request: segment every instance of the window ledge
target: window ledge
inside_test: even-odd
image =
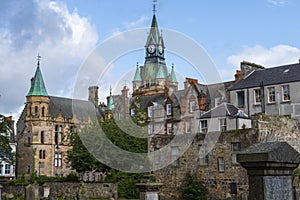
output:
[[[261,103],[254,103],[253,106],[257,107],[261,106]]]
[[[283,101],[279,103],[283,104],[287,104],[291,103],[291,100],[281,100]]]
[[[267,105],[271,105],[276,104],[276,100],[275,102],[268,102]]]

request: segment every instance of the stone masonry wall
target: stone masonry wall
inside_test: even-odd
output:
[[[179,159],[179,165],[177,166],[171,165],[155,172],[156,177],[163,185],[160,191],[162,195],[171,199],[180,199],[182,184],[182,182],[187,172],[195,173],[197,177],[201,179],[209,191],[209,199],[217,200],[220,199],[225,199],[231,192],[230,186],[233,182],[237,187],[237,193],[236,197],[241,198],[241,196],[248,193],[248,182],[246,170],[236,163],[232,164],[232,150],[231,146],[232,142],[240,142],[241,146],[241,150],[257,142],[257,132],[252,129],[245,130],[226,132],[219,134],[218,142],[213,147],[208,156],[208,163],[204,165],[200,165],[199,151],[201,146],[205,144],[205,137],[210,137],[203,134],[198,134],[189,148]],[[224,157],[225,167],[225,172],[219,172],[218,167],[218,157]],[[161,137],[158,139],[153,137],[153,143],[162,142],[165,144],[159,144],[159,146],[169,143],[172,138],[167,139]]]
[[[172,199],[180,199],[183,178],[187,172],[195,173],[197,177],[201,179],[209,191],[209,199],[217,200],[218,199],[224,199],[231,196],[232,198],[243,199],[248,193],[248,180],[246,170],[241,167],[239,163],[232,163],[232,143],[239,142],[241,146],[240,151],[256,143],[261,142],[286,141],[300,153],[300,120],[292,119],[288,116],[283,116],[259,114],[252,117],[252,129],[238,130],[224,132],[219,135],[218,140],[208,155],[208,163],[203,165],[203,163],[200,164],[199,151],[201,147],[205,144],[206,137],[210,137],[211,133],[203,134],[198,134],[189,148],[179,159],[179,165],[177,166],[171,165],[155,172],[157,179],[164,184],[160,191],[162,195]],[[151,143],[156,144],[161,147],[165,146],[172,140],[172,136],[157,136],[152,138]],[[218,169],[218,157],[224,157],[225,171],[221,174]],[[230,186],[235,183],[237,187],[237,195],[230,193],[232,192]]]
[[[253,116],[254,121],[259,134],[258,137],[258,141],[261,142],[268,142],[283,141],[287,142],[299,152],[300,152],[300,120],[294,119],[292,119],[288,116],[271,115],[267,115],[259,114],[261,115],[257,115]]]
[[[44,186],[39,186],[39,189],[40,197],[43,197],[44,191],[43,187],[44,188],[45,186],[50,188],[50,194],[54,195],[56,197],[62,197],[66,199],[71,199],[76,198],[81,195],[83,195],[90,198],[112,198],[117,199],[117,184],[111,183],[94,183],[72,182],[49,182],[42,185]],[[3,184],[2,194],[12,194],[16,197],[25,197],[25,187],[27,186],[4,185]]]

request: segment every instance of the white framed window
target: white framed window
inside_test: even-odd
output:
[[[289,85],[286,85],[282,86],[282,101],[290,101],[290,90]]]
[[[245,104],[245,98],[244,91],[238,91],[237,94],[237,100],[238,106],[244,106]]]
[[[149,135],[153,135],[153,124],[148,124],[148,133]]]
[[[238,163],[237,160],[237,151],[238,153],[241,149],[241,143],[239,142],[233,142],[232,144],[231,142],[232,154],[232,164],[236,164]]]
[[[218,160],[218,170],[220,173],[224,173],[225,171],[225,164],[224,157],[219,157]]]
[[[167,133],[168,135],[172,135],[173,130],[172,127],[172,123],[167,123]]]
[[[269,87],[268,90],[268,103],[272,103],[276,101],[275,94],[275,87]]]
[[[203,133],[207,133],[208,131],[208,125],[207,120],[201,120],[200,122],[201,132]]]
[[[148,106],[148,117],[151,118],[153,117],[153,106]]]
[[[175,146],[171,147],[171,152],[172,160],[174,160],[172,164],[174,166],[179,166],[179,148]]]
[[[186,133],[190,133],[191,131],[191,126],[190,121],[187,121],[185,122],[186,126]]]
[[[167,104],[166,107],[167,115],[171,115],[172,113],[172,104]]]
[[[194,112],[196,109],[196,102],[194,101],[190,101],[190,112]]]
[[[54,166],[57,167],[62,167],[62,154],[57,152],[56,152],[54,156]]]
[[[3,172],[3,164],[0,164],[0,173],[2,176]]]
[[[254,92],[254,104],[260,104],[261,102],[261,90],[259,89],[255,89]]]
[[[220,120],[219,118],[220,127],[220,131],[222,131],[222,132],[227,130],[227,119],[225,118],[221,118]]]
[[[11,172],[11,165],[9,164],[5,164],[5,174],[10,174]]]
[[[203,166],[206,165],[208,165],[209,161],[209,159],[208,154],[205,155],[200,157],[200,162],[199,160],[200,163],[199,164]]]

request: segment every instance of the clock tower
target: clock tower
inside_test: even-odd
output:
[[[172,79],[172,75],[168,73],[168,71],[165,60],[165,47],[163,38],[162,34],[159,30],[157,22],[155,13],[154,12],[151,25],[149,34],[148,34],[145,46],[145,60],[144,65],[136,68],[135,76],[133,82],[133,95],[139,94],[146,95],[150,95],[159,93],[163,93],[167,92],[169,84],[174,90],[174,85],[176,89],[178,85],[177,80],[173,84],[172,80],[174,81],[174,78]],[[175,75],[173,73],[173,78]]]

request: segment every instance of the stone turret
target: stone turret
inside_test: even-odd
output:
[[[30,120],[32,118],[43,118],[48,116],[49,104],[50,99],[46,90],[46,89],[41,71],[40,66],[40,56],[38,60],[36,71],[34,76],[31,80],[31,86],[29,91],[26,97],[27,118]]]

